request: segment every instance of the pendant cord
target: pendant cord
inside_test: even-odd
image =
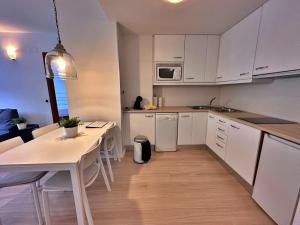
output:
[[[59,27],[58,22],[57,10],[56,5],[56,0],[53,0],[53,2],[55,17],[56,27],[58,36],[58,40],[59,44],[61,44],[61,40]]]

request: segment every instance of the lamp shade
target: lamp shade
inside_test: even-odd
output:
[[[46,76],[48,78],[52,79],[57,78],[65,80],[66,79],[77,79],[77,72],[74,61],[73,57],[66,51],[62,44],[58,43],[54,49],[46,54],[45,58]]]

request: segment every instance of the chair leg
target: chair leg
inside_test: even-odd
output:
[[[43,205],[44,213],[46,225],[51,225],[51,219],[50,214],[49,201],[48,192],[44,191],[42,191],[42,195]]]
[[[85,211],[88,224],[89,225],[94,225],[94,224],[91,211],[87,196],[87,194],[85,188],[86,187],[82,187],[83,193],[83,202]]]
[[[111,181],[114,182],[114,177],[111,164],[108,151],[105,149],[104,152],[106,160],[106,161],[108,168]]]
[[[35,183],[31,183],[30,186],[32,191],[34,202],[35,208],[37,213],[38,221],[39,225],[43,225],[44,223],[42,214],[41,210],[41,206],[39,200],[38,192],[37,188],[37,184]]]
[[[108,191],[109,191],[110,193],[111,189],[108,178],[107,177],[106,172],[101,159],[100,160],[99,164],[100,162],[100,168],[104,181]]]

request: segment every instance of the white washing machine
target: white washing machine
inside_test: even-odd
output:
[[[156,151],[176,151],[177,149],[177,140],[178,120],[178,114],[176,113],[157,113],[156,116]]]

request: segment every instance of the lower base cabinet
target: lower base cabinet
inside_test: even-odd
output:
[[[236,122],[230,121],[228,129],[228,133],[227,144],[226,149],[225,162],[243,178],[251,185],[253,185],[254,178],[259,148],[261,137],[261,131],[256,129]]]
[[[125,141],[125,145],[133,145],[134,137],[138,135],[142,135],[147,137],[151,144],[151,145],[155,145],[155,113],[125,113],[124,118],[125,116],[125,134],[126,136]]]
[[[177,144],[180,145],[196,145],[205,144],[206,131],[207,127],[207,112],[189,112],[187,113],[179,113],[178,126],[178,135]]]
[[[207,129],[206,141],[206,145],[217,155],[222,159],[237,173],[246,181],[251,185],[253,185],[254,176],[256,167],[259,148],[261,137],[261,131],[251,127],[230,120],[214,114],[209,112],[208,116]]]

